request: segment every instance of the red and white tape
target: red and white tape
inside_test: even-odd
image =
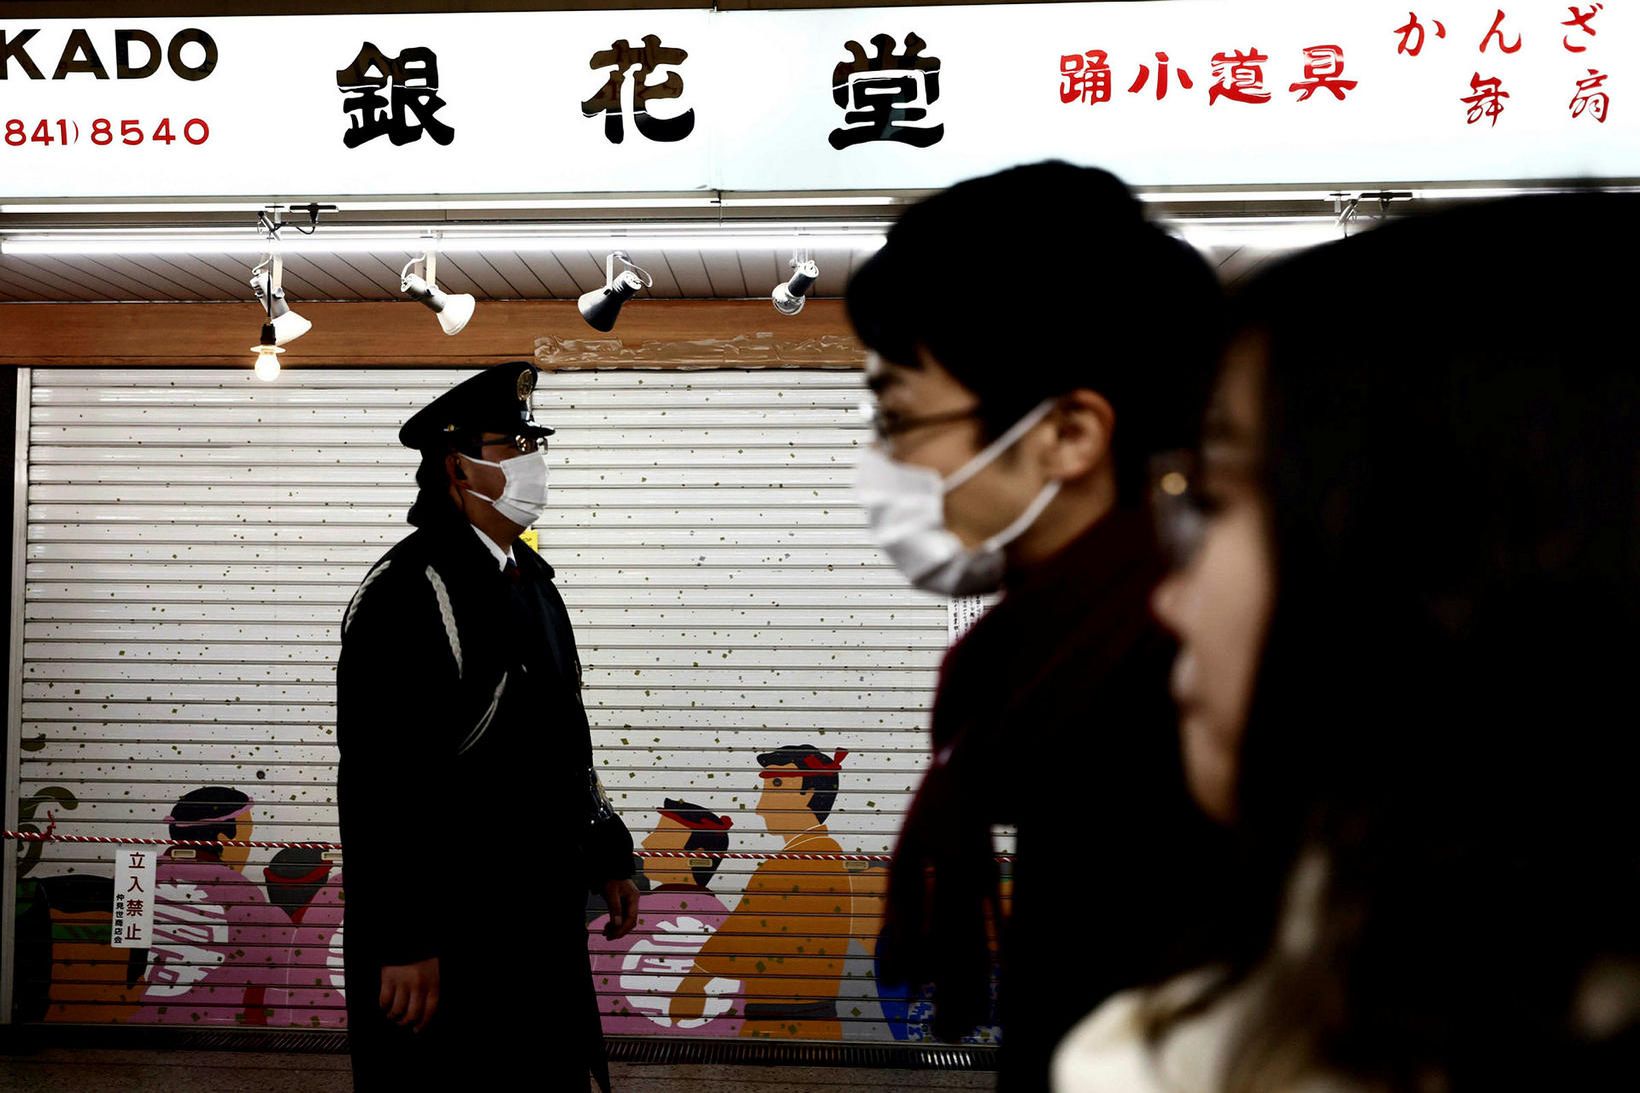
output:
[[[196,848],[238,847],[242,848],[343,850],[341,843],[270,841],[221,840],[137,839],[103,836],[61,835],[50,833],[3,831],[0,836],[7,840],[42,843],[51,842],[103,845],[139,845]],[[708,857],[729,860],[771,860],[888,863],[892,861],[892,854],[870,854],[730,851],[634,850],[635,855],[641,858],[693,858]],[[999,862],[1013,861],[1013,855],[996,855]]]
[[[4,839],[28,842],[56,842],[105,845],[162,846],[205,848],[226,846],[248,848],[340,850],[342,844],[321,842],[288,842],[229,840],[188,840],[67,835],[32,832],[5,831],[0,833]]]

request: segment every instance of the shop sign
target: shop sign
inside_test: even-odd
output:
[[[1592,1],[1557,5],[1441,0],[1242,4],[1179,0],[1175,2],[734,12],[695,10],[364,15],[0,22],[0,199],[83,197],[269,197],[920,189],[1043,157],[1106,167],[1139,186],[1331,185],[1640,177],[1639,109],[1624,60],[1640,42],[1633,7]]]

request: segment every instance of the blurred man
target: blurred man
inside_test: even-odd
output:
[[[1001,929],[1002,1090],[1045,1089],[1049,1054],[1061,1035],[1106,995],[1203,959],[1186,929],[1192,903],[1212,897],[1216,836],[1186,795],[1168,682],[1173,644],[1150,615],[1147,597],[1165,569],[1146,504],[1151,457],[1192,442],[1220,337],[1220,290],[1196,252],[1149,223],[1121,182],[1103,171],[1045,162],[964,182],[909,209],[848,286],[848,311],[870,355],[866,380],[875,398],[877,440],[862,459],[857,492],[877,541],[913,585],[944,597],[1002,593],[1002,599],[946,655],[932,712],[932,764],[911,806],[892,869],[879,960],[886,979],[935,985],[935,1032],[954,1041],[990,1019],[991,940]],[[1012,915],[1002,925],[992,827],[1018,825]],[[999,293],[996,276],[1034,267],[1040,275]],[[963,270],[932,291],[917,287],[929,270]]]

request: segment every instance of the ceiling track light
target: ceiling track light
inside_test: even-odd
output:
[[[1371,191],[1352,195],[1340,192],[1331,194],[1337,216],[1337,224],[1342,237],[1348,238],[1356,226],[1363,202],[1377,201],[1379,209],[1377,223],[1387,219],[1391,203],[1397,200],[1409,200],[1414,197],[1411,191]]]
[[[466,293],[446,294],[438,288],[436,282],[436,252],[430,250],[409,262],[401,269],[401,291],[411,298],[421,303],[436,314],[441,328],[446,335],[453,336],[461,332],[473,316],[476,306],[475,296]],[[418,265],[423,266],[424,276],[411,272]]]
[[[266,314],[257,345],[251,348],[255,355],[254,370],[257,377],[266,382],[273,382],[280,373],[279,355],[283,353],[283,345],[300,337],[311,329],[312,323],[289,308],[282,285],[283,264],[280,232],[286,225],[282,216],[288,207],[270,205],[257,213],[257,231],[265,237],[266,256],[252,269],[249,284]],[[312,236],[316,231],[321,212],[334,210],[336,206],[311,203],[306,206],[292,206],[289,210],[307,212],[309,228],[293,225],[300,234]]]
[[[280,373],[279,355],[283,353],[276,321],[282,321],[290,338],[299,337],[311,324],[290,310],[283,300],[282,279],[282,261],[277,252],[270,249],[277,247],[277,224],[263,216],[258,222],[266,229],[270,253],[253,270],[249,283],[267,316],[261,327],[258,344],[252,347],[255,375],[265,382],[273,382]],[[281,308],[276,319],[276,307]]]
[[[252,269],[249,284],[259,302],[266,312],[275,336],[274,345],[283,346],[307,333],[312,327],[311,321],[292,310],[287,302],[282,285],[282,256],[271,254]]]
[[[606,256],[606,285],[601,289],[595,289],[581,295],[578,300],[578,309],[587,323],[601,332],[609,332],[615,324],[622,304],[644,288],[652,286],[654,280],[646,271],[635,265],[626,251],[613,251]],[[613,269],[617,259],[627,267],[618,276]]]
[[[793,257],[789,265],[793,272],[788,281],[775,287],[771,295],[774,306],[782,315],[795,316],[801,312],[806,302],[806,295],[819,276],[819,268],[806,250],[799,250]]]

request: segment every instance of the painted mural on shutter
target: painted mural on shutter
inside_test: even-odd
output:
[[[602,940],[599,906],[589,904],[595,982],[610,1033],[891,1040],[926,1036],[927,1000],[876,983],[872,955],[885,869],[878,861],[721,857],[723,853],[886,854],[926,754],[926,709],[949,627],[947,603],[910,590],[870,542],[849,491],[854,453],[864,441],[859,374],[846,371],[609,372],[547,374],[536,395],[536,416],[559,430],[551,445],[552,507],[537,529],[575,622],[601,778],[642,848],[681,856],[645,858],[641,928],[619,943]],[[115,837],[334,842],[334,669],[342,615],[360,580],[407,528],[415,456],[394,442],[401,420],[465,373],[423,370],[288,370],[272,385],[239,371],[34,369],[31,386],[21,753],[14,757],[24,818],[43,831]],[[346,853],[260,849],[165,853],[158,866],[153,943],[146,949],[111,948],[112,848],[55,843],[25,848],[18,892],[17,1002],[22,1020],[340,1028]],[[549,848],[528,834],[519,837],[520,868],[535,869]],[[473,930],[497,929],[481,897],[466,904]],[[452,801],[450,824],[478,823],[474,810]],[[471,885],[455,868],[441,883]]]

